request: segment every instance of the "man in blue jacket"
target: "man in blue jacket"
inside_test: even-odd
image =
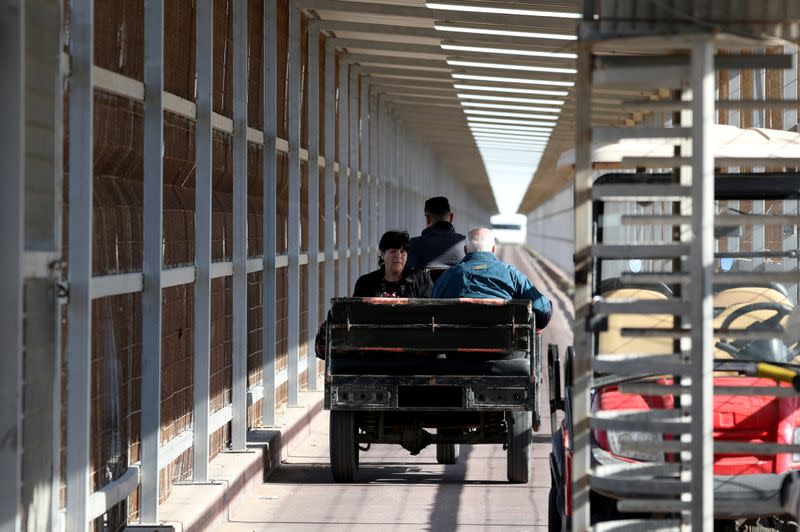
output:
[[[459,297],[478,298],[529,299],[532,303],[532,308],[536,318],[536,329],[541,330],[549,323],[552,313],[552,303],[537,290],[523,273],[513,266],[501,262],[495,255],[496,248],[494,236],[489,229],[479,227],[470,230],[466,236],[465,257],[461,262],[443,273],[435,283],[432,294],[432,298],[454,298]]]

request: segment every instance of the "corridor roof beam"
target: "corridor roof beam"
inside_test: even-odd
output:
[[[430,18],[430,11],[424,7],[409,6],[388,4],[361,2],[355,2],[336,0],[293,0],[298,7],[308,9],[367,14],[375,15],[416,18],[426,19]]]
[[[387,41],[380,41],[364,39],[333,37],[329,38],[337,48],[354,48],[384,51],[392,51],[419,54],[446,55],[442,49],[436,45],[407,43],[402,43]]]
[[[369,64],[373,63],[380,64],[389,64],[400,68],[409,67],[421,67],[434,68],[443,71],[449,71],[450,69],[445,59],[438,60],[430,59],[425,59],[410,57],[392,56],[364,53],[349,53],[348,57],[350,61],[362,64]]]
[[[324,20],[320,20],[320,29],[338,32],[346,32],[400,36],[426,38],[440,42],[440,36],[436,30],[432,28],[370,23]]]

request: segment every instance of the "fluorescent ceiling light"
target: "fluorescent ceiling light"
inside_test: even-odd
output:
[[[478,142],[477,145],[481,154],[484,159],[501,159],[507,161],[529,161],[534,162],[538,160],[545,148],[544,146],[515,146],[503,147],[499,145],[482,143]]]
[[[511,151],[499,148],[494,148],[479,144],[481,153],[485,160],[497,160],[505,162],[513,161],[524,162],[535,160],[540,158],[542,151],[542,147],[524,147],[520,146],[521,149]]]
[[[479,46],[473,46],[445,43],[441,43],[440,47],[445,50],[452,51],[472,52],[481,53],[491,53],[505,55],[515,55],[531,57],[557,58],[560,59],[576,59],[578,54],[572,53],[550,52],[508,48],[499,48]]]
[[[467,33],[487,35],[509,36],[513,37],[532,38],[572,41],[577,41],[577,35],[565,34],[558,34],[535,32],[512,30],[502,30],[483,27],[474,27],[445,24],[434,24],[434,28],[439,31],[445,31],[461,33]]]
[[[510,136],[524,138],[534,138],[542,140],[548,140],[551,134],[548,132],[505,130],[475,127],[471,127],[470,130],[473,134],[478,135]]]
[[[494,155],[492,157],[500,156],[509,160],[523,160],[528,161],[532,159],[537,159],[547,146],[533,146],[526,144],[521,144],[514,146],[509,146],[505,147],[502,145],[476,141],[479,150],[484,157],[489,158],[490,156],[485,153],[487,150]]]
[[[479,146],[481,149],[481,156],[485,163],[505,163],[528,164],[536,164],[541,158],[544,148],[522,147],[515,150],[504,150],[501,152],[499,148],[487,148]],[[486,153],[487,149],[492,151]]]
[[[523,160],[512,160],[494,159],[484,158],[483,161],[485,166],[511,167],[514,168],[528,168],[535,165],[540,159],[536,153],[534,158]]]
[[[480,141],[476,141],[477,146],[483,155],[486,156],[487,152],[491,154],[503,154],[504,157],[523,157],[530,159],[530,153],[533,152],[540,153],[547,147],[542,145],[537,146],[520,144],[516,145],[505,145],[498,143]]]
[[[527,65],[519,65],[503,63],[497,63],[474,61],[469,61],[457,59],[446,59],[447,64],[452,66],[471,67],[523,71],[552,73],[571,74],[576,74],[578,70],[571,68],[549,67]]]
[[[518,124],[499,124],[478,120],[480,121],[473,121],[469,123],[469,127],[479,127],[487,129],[504,130],[513,130],[520,131],[539,132],[551,134],[553,128],[551,127],[526,126]]]
[[[521,126],[508,125],[474,122],[470,122],[467,126],[471,129],[480,128],[478,129],[489,130],[487,129],[502,131],[531,132],[549,135],[552,133],[552,128],[529,127]]]
[[[503,87],[479,85],[454,84],[454,88],[458,90],[476,90],[492,92],[506,92],[520,94],[546,95],[555,96],[566,96],[570,93],[566,91],[539,89],[527,89],[512,87]]]
[[[490,138],[476,137],[475,142],[481,145],[492,146],[498,146],[501,151],[504,149],[504,145],[510,148],[515,147],[542,147],[546,145],[546,143],[539,141],[527,141],[523,140],[517,141],[507,141],[504,139]]]
[[[480,134],[476,133],[472,135],[476,140],[499,141],[516,143],[535,144],[548,144],[548,139],[532,137],[514,137],[501,134],[495,135]]]
[[[474,116],[468,116],[467,119],[469,123],[481,123],[500,124],[539,127],[541,127],[543,131],[551,131],[556,125],[552,122],[543,122],[527,120],[517,120],[505,118]]]
[[[475,139],[496,140],[502,140],[512,142],[528,142],[549,143],[549,137],[539,137],[522,135],[518,136],[505,133],[499,133],[483,132],[477,131],[479,132],[473,132],[473,136]]]
[[[541,132],[535,132],[507,131],[489,130],[471,129],[471,131],[475,137],[482,136],[500,138],[508,138],[512,140],[525,140],[525,139],[541,141],[549,141],[549,134]]]
[[[552,133],[552,128],[547,128],[523,126],[510,125],[475,122],[468,122],[468,127],[471,129],[477,128],[482,129],[488,129],[504,131],[515,131],[520,132],[522,131],[539,133],[549,135]],[[470,118],[480,118],[478,117],[467,117]]]
[[[505,83],[532,84],[539,85],[566,87],[572,87],[575,82],[567,81],[544,80],[529,78],[519,78],[496,76],[477,75],[461,73],[451,73],[452,77],[456,79]]]
[[[478,94],[458,93],[457,97],[461,99],[498,102],[507,102],[529,104],[537,104],[561,106],[565,103],[563,100],[554,100],[530,98],[523,98],[500,96],[486,95]],[[466,103],[462,102],[462,106]]]
[[[531,150],[540,152],[546,148],[546,144],[513,144],[505,145],[496,141],[492,142],[488,142],[483,140],[476,140],[476,144],[482,149],[491,149],[503,153],[509,150],[516,149],[526,151]]]
[[[426,2],[426,6],[432,9],[480,13],[495,14],[502,14],[526,16],[532,16],[558,18],[581,19],[580,13],[573,13],[554,11],[548,11],[513,8],[506,8],[483,6],[445,2]]]
[[[488,103],[482,102],[462,101],[461,104],[464,107],[474,107],[486,109],[494,109],[511,110],[536,112],[553,113],[559,113],[562,109],[555,107],[521,106],[516,105],[500,104]]]
[[[494,116],[514,118],[523,118],[543,120],[553,121],[554,122],[558,120],[558,116],[549,115],[526,113],[521,113],[485,110],[465,108],[464,113],[468,115]]]

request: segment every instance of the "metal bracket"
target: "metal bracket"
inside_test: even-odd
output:
[[[69,301],[70,287],[68,281],[56,281],[56,299],[58,303],[63,304],[67,304]]]

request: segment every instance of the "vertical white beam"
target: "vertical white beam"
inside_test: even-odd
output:
[[[263,369],[262,384],[264,389],[262,422],[266,426],[275,426],[275,356],[276,334],[276,231],[277,207],[276,172],[277,102],[276,98],[277,84],[277,53],[276,0],[265,0],[263,36],[264,40],[264,78],[263,82],[264,100],[264,109],[263,212],[263,283],[262,287],[263,313],[262,343],[263,347]]]
[[[299,296],[300,212],[300,131],[301,108],[300,49],[301,32],[300,27],[300,10],[293,1],[289,6],[288,51],[288,99],[287,103],[288,121],[288,215],[287,219],[288,235],[288,289],[287,293],[288,305],[287,333],[288,347],[288,406],[297,406],[299,398],[299,329],[300,313]]]
[[[365,177],[360,172],[358,156],[359,148],[358,128],[359,124],[359,74],[357,66],[351,65],[350,69],[349,98],[349,127],[348,131],[350,152],[349,157],[350,178],[349,182],[350,206],[350,240],[349,249],[351,253],[349,264],[350,268],[348,295],[352,294],[355,282],[360,273],[358,252],[361,248],[359,234],[359,188]]]
[[[378,133],[380,125],[378,114],[378,100],[377,89],[374,88],[369,98],[369,117],[368,121],[369,131],[369,140],[368,144],[370,176],[370,193],[369,247],[369,260],[374,263],[377,252],[377,247],[379,236],[379,217],[378,213],[383,207],[379,200],[382,182],[379,171],[379,152]],[[368,264],[367,272],[374,266]]]
[[[308,254],[307,279],[307,379],[309,391],[315,391],[317,382],[317,362],[313,348],[318,324],[319,308],[319,213],[320,209],[319,200],[319,22],[313,19],[309,24],[308,47],[308,201]]]
[[[766,226],[763,224],[754,224],[751,226],[752,236],[752,251],[762,251],[766,250]],[[749,263],[749,268],[753,270],[761,271],[766,269],[766,264],[763,257],[753,257]],[[765,214],[766,200],[753,200],[751,213],[761,215]]]
[[[247,417],[247,273],[246,269],[248,252],[247,199],[248,192],[247,137],[247,0],[233,0],[233,131],[232,145],[233,155],[233,255],[232,336],[232,418],[231,435],[232,449],[237,452],[246,448]]]
[[[385,105],[378,96],[377,101],[378,127],[377,147],[378,157],[377,166],[380,183],[379,192],[380,203],[378,227],[378,234],[385,232],[387,223],[387,191],[389,184],[389,179],[387,161],[387,125]],[[373,241],[376,245],[378,241]]]
[[[349,272],[347,255],[348,247],[348,183],[351,178],[348,167],[348,108],[349,78],[348,74],[349,66],[343,58],[339,63],[338,112],[338,160],[339,164],[338,187],[338,204],[337,245],[339,254],[338,265],[338,285],[337,296],[349,296],[348,285]]]
[[[334,295],[334,256],[335,232],[337,225],[334,219],[335,215],[335,184],[336,178],[335,167],[336,155],[335,151],[336,113],[336,67],[335,48],[330,38],[326,41],[325,50],[325,157],[326,161],[325,170],[325,241],[324,284],[325,302],[327,306]]]
[[[0,336],[3,340],[3,354],[0,359],[0,433],[3,437],[0,447],[0,467],[4,473],[5,482],[0,483],[0,522],[5,530],[16,531],[20,529],[20,510],[22,475],[23,296],[24,212],[25,145],[24,115],[25,105],[25,2],[11,1],[0,10],[0,68],[3,74],[0,80],[0,96],[7,106],[0,132],[0,152],[4,167],[0,183],[0,245],[5,252],[0,262],[0,276],[6,283],[0,294]],[[83,485],[84,501],[87,486]],[[88,233],[83,233],[92,243]],[[88,426],[83,426],[84,432],[88,431]]]
[[[196,126],[195,241],[194,327],[193,390],[193,456],[192,479],[197,482],[206,482],[208,478],[209,399],[210,393],[210,332],[211,322],[210,303],[211,283],[210,279],[212,214],[212,128],[211,124],[213,80],[213,12],[211,3],[201,1],[197,4],[196,45],[197,94],[196,99],[197,118]]]
[[[141,454],[141,523],[158,523],[159,478],[158,457],[160,442],[162,293],[161,272],[163,268],[162,246],[163,234],[163,72],[163,2],[159,0],[145,0],[144,68],[144,85],[145,89],[143,159],[144,183],[143,216],[143,280],[142,309]]]
[[[369,163],[370,147],[369,124],[369,84],[366,78],[362,77],[360,85],[359,112],[360,110],[359,145],[360,154],[359,169],[361,173],[360,206],[360,243],[359,247],[361,251],[359,273],[363,274],[370,271],[371,249],[373,241],[371,231],[371,211],[375,208],[372,199],[371,190],[374,185],[374,175],[370,170]]]
[[[66,526],[67,530],[83,530],[88,525],[89,449],[91,370],[91,303],[90,284],[92,273],[93,126],[93,40],[94,0],[70,0],[70,43],[71,65],[69,103],[69,215],[68,226],[69,242],[68,255],[70,288],[67,333],[67,420],[66,495],[67,499]]]
[[[590,254],[592,239],[592,206],[591,199],[592,173],[590,145],[591,141],[592,71],[592,53],[590,44],[580,43],[578,47],[578,76],[576,86],[576,157],[574,195],[575,223],[574,231],[575,259],[575,290],[574,294],[575,322],[579,324],[586,323],[590,315],[591,296],[593,275]],[[575,355],[573,361],[573,393],[572,416],[574,429],[572,481],[573,530],[588,530],[590,526],[589,483],[590,456],[589,451],[589,403],[591,387],[590,361],[592,344],[589,332],[582,326],[576,326],[574,332]]]
[[[715,81],[714,76],[714,47],[711,39],[697,39],[692,46],[691,62],[692,100],[692,239],[689,259],[691,290],[694,300],[691,306],[692,396],[691,435],[691,517],[693,530],[710,530],[713,526],[713,434],[712,430],[713,408],[713,357],[712,348],[713,328],[712,278],[714,241],[714,165],[711,127],[714,122]]]

